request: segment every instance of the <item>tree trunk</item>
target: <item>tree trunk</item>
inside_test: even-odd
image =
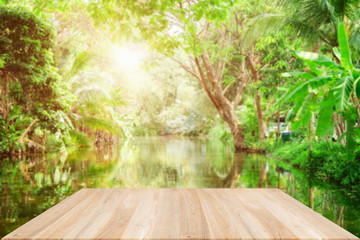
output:
[[[226,95],[228,88],[223,88],[222,77],[225,65],[225,63],[221,60],[216,64],[212,63],[208,54],[205,49],[203,56],[197,57],[191,57],[193,61],[190,68],[183,63],[173,58],[172,59],[178,63],[179,63],[182,68],[198,79],[201,85],[215,107],[219,115],[229,126],[234,140],[234,144],[236,151],[249,151],[250,149],[245,146],[245,138],[243,130],[236,113],[236,108],[242,101],[244,91],[248,82],[248,78],[247,75],[242,75],[238,84],[236,95],[230,100]],[[245,63],[242,63],[242,72],[245,73]]]
[[[217,106],[216,107],[220,116],[228,125],[232,134],[236,151],[242,151],[247,149],[245,145],[245,138],[244,134],[243,129],[238,119],[235,108],[227,101],[223,102],[222,99],[218,99],[214,99],[219,103],[223,103],[221,104],[217,104]]]
[[[254,104],[255,106],[254,105],[255,114],[258,120],[259,136],[259,140],[265,140],[266,136],[265,135],[269,121],[275,116],[279,114],[279,111],[277,111],[271,114],[267,119],[265,118],[270,108],[274,102],[274,99],[272,99],[268,102],[265,110],[262,110],[261,103],[261,95],[257,90],[256,92]]]
[[[264,118],[265,117],[261,108],[261,96],[259,92],[257,90],[255,98],[255,112],[258,120],[259,134],[259,140],[265,140],[265,134],[267,126],[266,122]]]
[[[241,126],[238,122],[233,125],[229,123],[232,135],[233,135],[234,143],[234,144],[236,151],[240,151],[247,150],[247,148],[245,145],[245,137],[243,132],[243,128]]]

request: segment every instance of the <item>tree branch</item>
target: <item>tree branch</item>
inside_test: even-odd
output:
[[[271,99],[268,103],[265,110],[262,112],[262,113],[264,117],[267,113],[272,104],[274,103],[275,99]]]
[[[223,91],[223,95],[225,95],[230,87],[232,86],[235,81],[232,82],[225,87]]]
[[[280,114],[280,113],[281,112],[277,111],[273,113],[266,119],[266,124],[268,124],[271,119],[276,116]]]
[[[200,80],[201,80],[199,75],[194,72],[196,71],[194,71],[180,61],[175,58],[171,57],[171,59],[179,64],[182,68],[193,76]]]
[[[242,72],[243,74],[242,81],[240,81],[237,89],[237,93],[233,101],[232,100],[232,104],[234,108],[237,107],[242,100],[243,96],[243,93],[247,85],[249,79],[245,74],[245,62],[242,62]]]
[[[26,129],[22,134],[18,140],[18,142],[23,143],[23,139],[26,135],[31,129],[33,126],[37,121],[37,119],[35,119]]]
[[[256,70],[254,62],[252,61],[249,55],[246,55],[246,59],[250,69],[253,79],[253,81],[257,82],[258,80],[258,71]]]
[[[204,54],[201,55],[201,58],[205,66],[206,71],[207,75],[207,77],[213,88],[215,88],[215,84],[217,84],[217,80],[215,78],[215,72],[213,67],[209,59],[209,56],[206,50],[204,50]]]
[[[213,95],[206,82],[206,79],[201,67],[199,60],[196,56],[194,59],[197,67],[200,74],[200,76],[199,80],[206,92],[210,99],[213,103],[216,108],[218,109],[219,106],[218,105],[217,101],[215,100]]]

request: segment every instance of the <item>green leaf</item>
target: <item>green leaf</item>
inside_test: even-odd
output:
[[[281,23],[282,18],[283,20],[283,15],[279,14],[274,14],[266,13],[257,16],[253,18],[247,23],[241,37],[243,46],[245,48],[255,43],[259,38],[269,34],[273,33],[276,28],[280,27]]]
[[[311,71],[313,73],[317,76],[319,76],[323,74],[318,68],[318,64],[315,62],[309,60],[305,60],[305,62]]]
[[[297,77],[303,74],[305,72],[296,71],[294,72],[289,72],[281,73],[281,76],[284,77]]]
[[[317,76],[318,76],[318,75],[312,72],[302,72],[296,71],[294,72],[290,72],[282,73],[281,75],[284,77],[301,77],[308,80],[313,78]]]
[[[286,122],[292,122],[295,118],[298,112],[301,107],[303,102],[301,101],[297,101],[294,106],[294,107],[290,109],[289,113],[288,113],[286,118]]]
[[[292,123],[291,129],[296,130],[302,125],[304,126],[308,125],[308,124],[311,119],[311,113],[310,108],[312,101],[313,103],[313,98],[314,94],[313,93],[309,93],[305,100],[306,101],[298,101],[302,103],[301,107],[296,115]]]
[[[356,149],[356,143],[354,139],[355,131],[354,126],[356,122],[352,115],[350,111],[347,111],[345,115],[346,120],[346,124],[347,128],[345,135],[346,135],[346,152],[347,160],[350,161],[354,159],[355,158],[354,149]]]
[[[282,103],[287,101],[294,96],[298,97],[303,96],[303,95],[305,91],[303,90],[307,88],[303,87],[306,85],[307,87],[307,82],[298,82],[295,86],[291,88],[275,103],[275,107],[281,104]]]
[[[341,59],[341,55],[338,49],[339,48],[333,47],[333,49],[332,49],[335,56],[339,59]]]
[[[67,114],[60,110],[56,112],[60,115],[60,117],[64,118],[63,119],[63,122],[67,124],[70,129],[73,129],[74,127],[71,120],[70,119],[67,115]]]
[[[341,65],[347,69],[353,69],[353,66],[351,60],[351,54],[348,43],[348,39],[345,31],[345,27],[343,22],[341,22],[338,26],[338,36],[339,48],[341,55]]]
[[[349,98],[353,88],[354,78],[353,80],[352,76],[346,76],[338,80],[337,86],[332,89],[334,92],[336,106],[336,110],[338,111],[342,111],[346,109],[348,107],[349,103]]]
[[[305,82],[298,82],[294,87],[289,89],[287,93],[282,96],[275,104],[275,106],[277,106],[282,103],[288,101],[296,99],[303,99],[308,92],[309,88],[308,89],[309,85],[313,90],[323,86],[327,84],[330,79],[332,79],[332,76],[328,75],[323,75],[325,76],[319,76]]]
[[[319,113],[317,126],[316,131],[316,135],[320,137],[322,137],[331,134],[334,129],[334,125],[333,123],[332,116],[334,108],[334,99],[332,94],[330,94],[319,104],[321,108]]]
[[[329,58],[326,57],[312,52],[301,51],[297,51],[296,54],[298,57],[304,60],[306,60],[307,64],[309,64],[309,62],[317,64],[331,69],[339,69],[340,66],[335,62]]]
[[[325,85],[329,82],[328,81],[332,79],[332,76],[328,75],[322,75],[324,76],[320,76],[312,79],[308,81],[309,84],[312,89],[316,89]]]
[[[354,81],[354,83],[355,93],[358,99],[360,96],[360,77],[358,78]]]

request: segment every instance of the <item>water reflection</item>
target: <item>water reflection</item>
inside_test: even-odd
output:
[[[106,146],[96,149],[82,149],[66,153],[49,154],[45,156],[29,157],[20,161],[9,159],[1,160],[0,177],[0,237],[5,235],[76,191],[84,187],[114,188],[173,187],[206,187],[263,188],[274,187],[279,188],[356,235],[360,236],[360,220],[359,193],[338,189],[334,186],[317,181],[298,170],[289,168],[281,163],[272,161],[261,155],[248,155],[233,152],[230,145],[214,140],[195,138],[164,137],[139,138],[134,141],[127,141],[118,146]]]

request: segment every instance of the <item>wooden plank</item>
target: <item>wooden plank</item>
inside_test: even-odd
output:
[[[212,240],[239,239],[330,239],[358,239],[353,235],[309,208],[277,189],[83,189],[17,229],[3,238],[3,240],[117,240],[144,239],[154,240],[167,239],[188,239],[193,240],[208,239]]]

